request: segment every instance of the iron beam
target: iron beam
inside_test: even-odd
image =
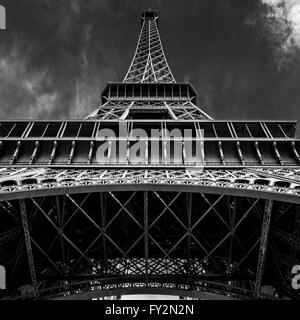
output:
[[[25,241],[27,252],[28,259],[30,272],[31,276],[32,285],[34,290],[34,295],[38,297],[38,286],[37,282],[36,273],[33,256],[32,248],[31,244],[31,240],[28,223],[27,218],[27,214],[25,202],[24,200],[19,200],[22,222],[24,233]]]
[[[261,286],[265,263],[267,250],[269,232],[271,219],[271,214],[273,205],[273,201],[267,200],[266,199],[263,218],[262,229],[260,245],[259,252],[257,267],[255,284],[254,293],[255,298],[259,298],[260,294],[260,290]]]
[[[148,193],[146,190],[144,193],[144,243],[145,261],[145,278],[146,286],[148,286],[149,278],[149,263],[148,259],[149,255],[149,245],[148,240],[149,242],[148,229],[149,225],[148,216]]]
[[[100,193],[100,201],[101,215],[101,219],[102,229],[105,230],[106,220],[107,202],[107,196],[105,193],[101,192]],[[107,249],[105,233],[104,232],[102,237],[103,249],[103,256],[105,260],[107,257]]]

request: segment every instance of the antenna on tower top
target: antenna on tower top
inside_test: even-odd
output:
[[[158,11],[156,10],[149,9],[144,11],[143,11],[142,15],[142,19],[157,19],[158,17]]]
[[[158,23],[158,11],[156,10],[150,9],[148,9],[144,11],[143,12],[141,16],[141,25],[143,25],[144,21],[148,19],[149,20],[156,20],[157,25]]]

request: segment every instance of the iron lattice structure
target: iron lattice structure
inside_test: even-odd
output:
[[[16,299],[22,297],[45,299],[89,299],[126,294],[149,293],[171,294],[201,299],[299,298],[298,294],[291,287],[291,268],[300,261],[300,235],[300,143],[296,136],[296,121],[215,121],[197,106],[196,93],[190,83],[177,83],[170,70],[162,48],[155,11],[145,11],[142,15],[142,26],[136,51],[130,67],[122,83],[110,83],[103,89],[101,106],[84,120],[56,121],[1,121],[0,128],[0,263],[7,269],[7,289],[1,292],[3,299]],[[181,133],[190,128],[190,140],[197,144],[203,143],[202,166],[196,166],[189,163],[187,144],[180,138],[173,139],[166,133],[176,128]],[[156,128],[162,131],[157,139],[158,151],[154,152],[151,138],[133,137],[128,129],[143,128],[147,133]],[[130,151],[138,143],[140,147],[140,162],[134,162],[136,155]],[[102,128],[114,134],[108,140],[98,134]],[[106,156],[100,158],[97,150],[106,147]],[[175,142],[182,147],[181,153],[175,153]]]
[[[142,13],[142,25],[137,47],[130,67],[123,82],[128,83],[175,83],[175,80],[172,74],[165,57],[161,42],[157,24],[158,16],[156,12],[148,12],[150,11]]]

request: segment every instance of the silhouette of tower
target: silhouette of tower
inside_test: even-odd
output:
[[[238,299],[300,297],[290,286],[292,265],[299,263],[300,225],[300,192],[299,141],[296,137],[296,121],[252,121],[214,120],[197,106],[197,94],[191,84],[176,82],[165,57],[158,30],[158,16],[156,11],[146,10],[142,15],[142,25],[135,54],[123,82],[107,84],[102,93],[101,106],[84,120],[62,120],[0,121],[0,218],[0,264],[5,267],[7,274],[7,289],[2,291],[3,297],[22,296],[44,299],[91,299],[112,295],[157,293],[196,298]]]

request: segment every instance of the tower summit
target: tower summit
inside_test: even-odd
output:
[[[158,28],[158,16],[157,11],[143,11],[141,18],[142,24],[138,42],[132,62],[126,75],[123,82],[128,83],[175,83],[175,80],[168,65],[163,49]]]

